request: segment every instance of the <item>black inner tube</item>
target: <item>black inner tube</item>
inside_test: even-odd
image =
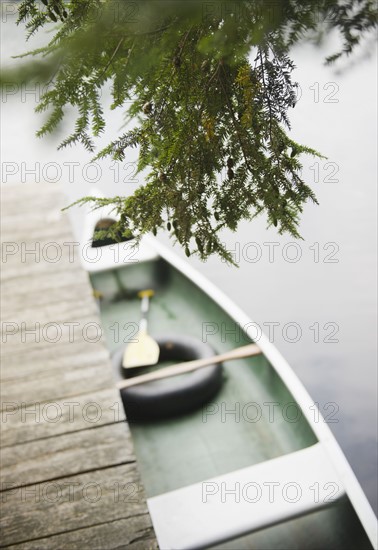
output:
[[[121,396],[128,420],[139,422],[144,421],[150,421],[177,416],[190,412],[200,407],[214,397],[221,387],[223,379],[221,364],[214,364],[183,375],[154,381],[121,390]],[[216,353],[210,345],[192,337],[177,335],[156,337],[160,350],[159,362],[170,361],[178,362],[211,357]],[[112,355],[113,368],[118,381],[127,377],[133,377],[158,368],[156,367],[130,369],[126,371],[122,366],[122,359],[125,347],[123,346]]]

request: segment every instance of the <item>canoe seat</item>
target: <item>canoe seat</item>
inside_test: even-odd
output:
[[[346,493],[337,474],[321,444],[318,443],[310,447],[208,480],[148,499],[148,505],[160,548],[178,550],[203,548],[242,536],[331,504]]]

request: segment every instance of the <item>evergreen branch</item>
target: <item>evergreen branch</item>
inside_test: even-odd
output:
[[[238,123],[235,116],[234,111],[223,82],[221,78],[219,79],[222,87],[231,116],[234,127],[243,155],[245,163],[246,166],[252,174],[252,170],[249,164],[246,153],[245,152],[242,140],[239,130]],[[223,63],[221,63],[221,68],[225,76],[226,76],[226,74],[224,68]]]
[[[50,23],[57,23],[48,46],[26,53],[39,59],[25,66],[23,72],[4,72],[1,83],[47,80],[50,84],[36,108],[37,112],[47,111],[50,116],[36,135],[42,136],[54,131],[63,120],[67,105],[79,109],[74,131],[60,143],[60,147],[81,143],[88,151],[95,152],[95,138],[103,132],[106,120],[100,95],[101,88],[108,80],[112,87],[113,109],[130,101],[126,114],[135,127],[114,139],[95,155],[96,160],[109,155],[117,161],[123,161],[128,147],[138,147],[138,172],[147,169],[146,181],[131,196],[108,199],[85,197],[75,204],[93,203],[95,208],[112,203],[120,217],[115,234],[124,234],[131,229],[136,236],[166,228],[183,247],[188,256],[195,251],[203,260],[211,254],[218,254],[229,262],[233,259],[220,240],[219,233],[222,229],[236,230],[241,220],[250,220],[264,213],[268,223],[274,225],[279,233],[287,232],[299,239],[299,217],[307,200],[317,203],[315,194],[302,179],[300,157],[304,154],[322,157],[316,150],[294,142],[286,132],[290,127],[288,112],[295,104],[295,86],[290,79],[294,66],[288,55],[291,47],[301,41],[309,30],[312,34],[335,28],[343,39],[342,50],[327,58],[329,62],[351,53],[358,45],[362,36],[376,27],[378,18],[373,0],[331,0],[319,3],[315,0],[307,0],[299,6],[297,0],[280,2],[281,12],[273,21],[264,3],[241,0],[236,5],[245,8],[245,17],[235,12],[235,5],[230,3],[226,14],[221,10],[204,19],[201,3],[137,2],[137,18],[128,20],[126,3],[119,2],[119,17],[115,19],[110,3],[99,0],[44,0],[42,7],[36,0],[23,0],[19,5],[19,23],[24,22],[29,37]],[[253,68],[249,62],[248,54],[252,47],[257,50]],[[225,169],[228,177],[220,180]]]
[[[101,74],[99,78],[99,80],[102,80],[103,76],[105,75],[111,64],[113,60],[117,54],[125,39],[125,37],[122,37],[119,41],[114,51],[111,56],[111,57],[106,66]]]

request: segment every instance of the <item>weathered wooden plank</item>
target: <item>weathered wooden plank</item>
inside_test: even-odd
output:
[[[67,272],[68,276],[72,276],[72,272],[76,272],[83,279],[88,277],[80,268],[81,255],[87,260],[94,264],[100,260],[103,253],[101,248],[92,248],[88,245],[82,251],[78,240],[73,238],[69,233],[65,234],[61,233],[59,238],[46,238],[46,235],[40,238],[19,241],[13,240],[5,241],[3,234],[2,236],[1,259],[1,280],[13,283],[9,279],[24,277],[29,277],[34,274],[40,278],[49,276],[52,277],[64,277]],[[42,281],[37,281],[42,285]],[[63,286],[61,282],[59,286]]]
[[[112,388],[89,394],[83,394],[58,400],[27,405],[22,400],[22,395],[15,405],[10,404],[2,411],[1,435],[3,447],[9,446],[44,438],[91,428],[124,420],[125,416],[118,390]]]
[[[22,277],[38,277],[49,274],[52,278],[60,276],[68,270],[73,268],[78,270],[80,255],[80,251],[73,248],[75,241],[69,241],[67,245],[62,245],[62,255],[60,258],[60,252],[55,252],[54,246],[44,254],[50,258],[46,261],[42,261],[44,256],[43,247],[47,243],[41,243],[40,261],[38,261],[38,254],[32,254],[25,257],[25,262],[22,262],[22,254],[17,254],[18,258],[14,257],[9,257],[6,262],[3,262],[1,268],[1,281],[7,281],[10,279]],[[86,258],[90,263],[94,264],[100,260],[102,253],[100,248],[88,248],[84,253]],[[3,268],[6,264],[6,269]]]
[[[92,248],[89,244],[81,251],[78,240],[73,238],[68,232],[66,238],[62,238],[66,235],[62,233],[60,238],[48,239],[45,235],[41,238],[31,240],[11,241],[5,241],[2,235],[1,260],[1,279],[6,281],[14,277],[26,277],[32,274],[40,277],[49,275],[54,276],[60,275],[64,272],[74,270],[78,272],[80,269],[80,259],[82,254],[85,259],[94,264],[100,260],[103,253],[101,248]]]
[[[89,285],[87,275],[81,270],[69,271],[58,277],[40,277],[36,278],[24,277],[19,277],[3,281],[0,287],[1,305],[1,318],[5,320],[11,318],[15,313],[32,309],[44,311],[46,306],[50,307],[59,303],[66,307],[67,304],[80,300],[86,301],[86,305],[94,302],[92,289]],[[98,311],[96,307],[93,311]],[[73,311],[77,311],[76,307]]]
[[[75,292],[70,293],[66,292],[68,287],[56,289],[47,292],[43,289],[36,291],[34,295],[20,294],[6,295],[3,299],[4,293],[2,293],[2,307],[1,318],[5,320],[13,319],[17,314],[22,321],[34,310],[34,317],[33,321],[35,321],[35,310],[38,306],[42,314],[46,317],[48,312],[52,320],[56,314],[52,311],[54,307],[61,313],[68,310],[72,315],[72,311],[78,312],[79,306],[87,308],[92,304],[91,311],[97,312],[95,307],[94,300],[92,300],[92,293],[88,287],[88,282],[86,281],[75,285]],[[76,307],[72,306],[76,303]],[[64,294],[61,293],[64,289]]]
[[[2,359],[2,381],[19,381],[24,378],[49,376],[54,374],[58,370],[66,371],[89,366],[96,365],[97,361],[102,361],[105,370],[109,368],[106,365],[110,354],[106,348],[105,344],[102,340],[95,344],[87,341],[76,340],[76,341],[59,343],[42,348],[37,348],[29,352],[26,346],[18,353],[11,354]]]
[[[55,227],[55,231],[42,231],[35,232],[30,231],[9,233],[2,231],[1,240],[0,257],[2,268],[5,264],[14,265],[20,262],[20,266],[34,262],[45,262],[48,264],[58,263],[61,258],[65,255],[78,259],[80,250],[79,241],[73,238],[69,228]],[[87,254],[89,258],[96,257],[92,247],[88,247]],[[23,223],[21,219],[19,223]]]
[[[29,242],[35,239],[40,239],[64,241],[65,240],[74,241],[73,236],[69,221],[66,215],[60,209],[55,207],[44,208],[45,212],[38,212],[32,216],[27,212],[15,212],[10,216],[7,209],[2,218],[2,240],[5,242]]]
[[[78,316],[98,315],[97,307],[92,293],[87,286],[82,285],[73,292],[66,288],[65,295],[59,297],[54,301],[48,301],[47,297],[39,304],[38,297],[34,297],[30,302],[25,303],[24,299],[17,299],[17,295],[12,298],[8,298],[4,301],[2,309],[2,320],[23,321],[32,325],[38,320],[40,323],[54,321],[59,322],[68,318],[72,318],[73,313]],[[38,306],[38,318],[36,318],[36,309]]]
[[[66,260],[71,259],[71,263],[74,263],[71,258],[76,250],[76,256],[78,251],[77,240],[72,239],[72,235],[68,228],[63,228],[54,240],[43,234],[39,235],[37,238],[18,241],[14,239],[9,242],[5,241],[2,234],[3,247],[2,245],[2,263],[10,267],[17,265],[22,268],[35,264],[40,264],[53,265],[62,263]],[[96,259],[96,249],[93,249],[92,254]],[[88,250],[87,255],[91,254]]]
[[[123,519],[131,518],[146,513],[146,508],[144,490],[140,483],[139,475],[135,464],[127,464],[122,466],[108,468],[46,482],[8,491],[2,493],[3,505],[0,523],[2,532],[2,545],[9,545],[74,530]],[[55,521],[47,521],[49,516],[52,520],[55,516]]]
[[[29,183],[7,184],[2,185],[0,191],[3,205],[9,203],[22,206],[32,198],[33,203],[41,199],[50,200],[48,199],[55,200],[63,198],[61,185],[42,182],[40,183]]]
[[[114,466],[136,461],[132,448],[130,432],[127,423],[123,421],[118,423],[44,439],[4,448],[2,452],[2,468],[0,474],[0,491],[64,477],[109,466]]]
[[[24,222],[20,225],[16,219],[16,216],[7,216],[5,211],[4,213],[6,222],[4,230],[12,233],[12,235],[18,231],[28,231],[26,230],[35,231],[44,229],[46,235],[51,227],[58,227],[62,228],[62,220],[64,223],[65,228],[66,226],[67,218],[60,208],[56,203],[61,201],[58,194],[56,201],[54,199],[55,209],[52,209],[45,212],[36,212],[35,215],[31,215],[27,211],[23,217]],[[12,204],[5,200],[6,205],[8,202],[10,208],[12,208]]]
[[[48,204],[52,207],[58,208],[66,202],[63,195],[61,186],[43,183],[39,184],[2,185],[1,189],[1,211],[5,215],[12,211],[16,213],[24,213],[28,217],[36,216],[40,217],[46,215],[46,210],[39,208],[44,204]]]
[[[58,194],[50,197],[46,195],[31,197],[30,200],[9,200],[6,193],[3,193],[1,198],[2,204],[1,211],[5,226],[8,219],[19,219],[23,218],[29,220],[36,220],[45,219],[48,221],[54,221],[58,216],[61,209],[61,205],[65,203],[62,199],[62,195]]]
[[[0,356],[3,360],[16,354],[21,354],[30,353],[37,350],[43,355],[44,350],[54,350],[56,355],[61,351],[64,353],[63,347],[69,345],[82,341],[87,341],[90,345],[95,346],[102,340],[102,329],[98,318],[95,314],[85,317],[81,317],[73,315],[60,323],[56,320],[49,323],[33,326],[30,333],[24,332],[20,323],[15,326],[8,324],[3,320],[3,332],[7,330],[7,338],[3,333],[2,338],[3,344]],[[38,314],[36,311],[36,323],[38,320]],[[78,323],[75,327],[72,323]],[[10,333],[14,330],[14,334]],[[10,323],[13,321],[6,321]]]
[[[30,261],[24,263],[18,262],[6,262],[6,269],[2,265],[1,274],[1,280],[4,281],[22,276],[23,277],[38,277],[42,274],[49,274],[50,277],[56,277],[61,276],[61,274],[72,268],[73,264],[70,258],[64,256],[57,262],[37,262],[29,260]]]
[[[37,246],[36,253],[23,255],[20,253],[7,257],[6,261],[2,261],[1,268],[1,281],[8,281],[12,279],[36,277],[37,279],[42,276],[50,277],[52,281],[56,278],[64,277],[68,270],[79,272],[79,251],[72,248],[74,241],[70,241],[66,245],[61,244],[60,249],[53,244],[50,248],[44,249],[45,246],[50,246],[51,242],[41,241]],[[92,261],[96,260],[97,256],[88,252],[87,257]]]
[[[88,285],[88,276],[86,272],[79,267],[78,263],[74,263],[72,268],[66,271],[64,277],[51,277],[50,273],[42,272],[38,278],[31,278],[21,272],[17,278],[4,280],[0,289],[3,299],[15,293],[21,296],[25,299],[38,294],[52,293],[52,297],[56,293],[61,293],[63,289],[70,287],[74,284],[82,285],[84,284]]]
[[[46,224],[55,224],[64,219],[64,220],[69,221],[61,210],[61,206],[65,206],[65,202],[61,200],[61,196],[57,195],[56,198],[40,198],[37,202],[37,198],[31,198],[29,206],[27,203],[21,204],[15,204],[11,201],[7,201],[2,198],[2,206],[1,210],[2,220],[2,224],[6,230],[8,222],[18,222],[22,228],[23,222],[32,223],[33,221],[37,224],[41,223],[41,221],[45,221]]]
[[[83,394],[91,393],[111,387],[112,383],[112,379],[110,369],[104,367],[104,361],[102,358],[97,365],[72,369],[66,371],[59,368],[48,374],[42,373],[38,376],[31,374],[29,376],[15,380],[2,382],[0,392],[0,409],[8,408],[10,403],[14,403],[19,404],[21,395],[22,402],[26,404],[47,402],[53,400],[58,400]]]
[[[14,299],[14,305],[10,308],[7,303],[3,310],[1,318],[3,322],[12,322],[17,324],[26,328],[34,328],[38,322],[41,326],[48,323],[56,323],[61,324],[65,322],[77,321],[83,317],[93,319],[97,318],[97,307],[93,298],[86,287],[82,294],[67,295],[67,298],[57,302],[46,303],[36,310],[37,304],[33,306],[28,304],[22,307],[22,299],[18,302]]]
[[[4,225],[2,223],[2,240],[3,244],[1,249],[2,261],[4,261],[9,257],[14,257],[18,255],[22,257],[30,248],[33,252],[37,249],[32,244],[41,242],[54,243],[75,242],[72,236],[72,232],[69,226],[66,227],[61,224],[45,222],[45,228],[41,222],[39,227],[35,227],[29,220],[28,226],[24,226],[23,220],[18,220],[18,224],[14,229],[10,227],[10,221],[3,230]],[[52,251],[46,250],[45,255],[48,259],[48,253]],[[17,222],[12,218],[13,224],[16,224]],[[66,245],[61,248],[68,247]],[[12,247],[12,244],[17,245]]]
[[[4,236],[9,236],[14,240],[18,234],[22,234],[31,235],[38,232],[45,236],[50,236],[50,232],[63,231],[67,231],[72,240],[72,233],[69,222],[67,217],[60,207],[62,203],[60,195],[57,195],[56,198],[48,199],[50,206],[42,211],[31,212],[28,208],[22,213],[18,204],[16,206],[11,202],[4,200],[5,208],[2,209],[3,219],[3,240],[7,240]],[[22,216],[22,222],[19,221]]]
[[[134,550],[158,550],[158,546],[151,525],[150,519],[148,514],[141,514],[133,517],[116,520],[111,522],[67,532],[66,533],[15,545],[8,546],[9,550],[13,549],[18,550],[55,550],[59,549],[70,550],[78,550],[84,548],[91,548],[91,550],[123,550],[127,549]]]

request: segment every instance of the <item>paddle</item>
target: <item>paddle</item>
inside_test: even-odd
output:
[[[152,289],[140,291],[138,295],[141,300],[141,313],[142,315],[139,326],[139,331],[136,337],[137,341],[136,342],[132,342],[127,346],[123,356],[122,366],[126,369],[152,365],[156,364],[158,362],[160,351],[158,344],[147,332],[147,316],[149,308],[149,299],[155,294]]]
[[[121,381],[116,385],[120,389],[126,388],[143,383],[178,375],[196,370],[200,368],[208,366],[215,363],[220,363],[226,361],[254,356],[262,353],[259,347],[255,344],[249,344],[215,356],[203,359],[189,361],[166,367],[156,371]]]

